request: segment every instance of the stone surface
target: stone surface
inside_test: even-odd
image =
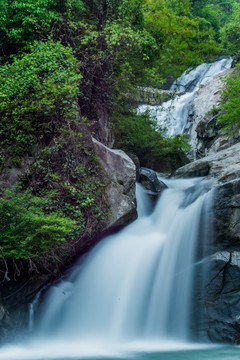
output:
[[[221,113],[219,108],[221,97],[221,92],[224,86],[224,79],[234,71],[234,69],[230,69],[221,74],[206,85],[201,87],[193,102],[190,113],[189,134],[193,148],[194,148],[196,157],[200,158],[206,155],[228,148],[237,142],[240,136],[226,137],[224,132],[221,129],[222,125],[217,122],[217,118]]]
[[[106,190],[111,208],[111,215],[105,229],[112,230],[123,227],[132,221],[137,218],[136,205],[135,185],[136,183],[136,166],[127,154],[120,150],[112,150],[96,140],[92,139],[96,147],[99,160],[105,171],[109,182]]]
[[[154,170],[147,168],[141,167],[139,171],[139,181],[145,188],[148,192],[154,195],[159,195],[163,190],[167,188],[167,186],[165,183],[158,179],[156,172]]]
[[[210,280],[207,285],[206,309],[208,322],[208,335],[211,340],[214,341],[239,344],[240,340],[240,251],[235,251],[231,252],[225,251],[218,251],[210,257]]]
[[[181,177],[189,177],[202,175],[212,180],[213,186],[215,187],[214,200],[214,227],[215,233],[214,240],[209,249],[213,254],[210,258],[210,268],[207,276],[208,282],[206,288],[207,292],[205,300],[206,310],[206,325],[205,330],[212,341],[235,343],[240,343],[240,144],[238,143],[226,149],[207,156],[199,160],[189,164],[177,170],[176,176]]]
[[[126,95],[127,99],[140,104],[158,105],[175,97],[175,96],[180,94],[179,92],[167,90],[165,89],[160,89],[148,87],[140,87],[140,86],[136,88],[134,93],[128,94]]]
[[[148,195],[150,198],[152,202],[152,206],[154,207],[159,197],[163,190],[167,188],[167,186],[165,183],[158,179],[157,173],[153,170],[148,168],[140,167],[139,172],[138,180],[145,189],[145,191]]]
[[[175,177],[185,177],[204,176],[208,176],[214,179],[216,184],[222,184],[232,180],[235,180],[240,177],[240,158],[239,154],[240,150],[240,142],[228,148],[223,150],[216,153],[211,154],[203,158],[196,161],[190,163],[178,169],[175,173]]]

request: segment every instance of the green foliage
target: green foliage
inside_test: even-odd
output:
[[[14,53],[23,46],[35,40],[40,39],[49,35],[53,23],[59,19],[56,9],[56,0],[15,0],[11,1],[7,0],[1,0],[0,15],[0,48],[3,55]]]
[[[74,231],[71,235],[71,238],[80,240],[86,231],[90,234],[94,235],[105,223],[108,215],[107,201],[104,197],[105,182],[101,167],[98,163],[90,136],[86,134],[86,130],[78,124],[71,123],[67,129],[62,129],[62,134],[53,138],[52,145],[43,149],[39,154],[35,161],[29,169],[28,173],[21,179],[21,189],[24,190],[29,188],[36,196],[46,198],[48,202],[44,209],[47,213],[56,212],[69,217],[76,222],[76,227]]]
[[[0,142],[2,147],[7,147],[11,146],[11,153],[20,155],[30,150],[37,139],[45,143],[51,137],[55,131],[59,131],[66,118],[76,117],[77,111],[75,102],[79,93],[78,87],[81,78],[77,66],[77,62],[69,48],[66,48],[59,43],[55,43],[50,40],[46,42],[36,43],[30,47],[30,52],[14,58],[13,62],[3,65],[0,69],[0,115],[1,119],[0,128]]]
[[[232,11],[231,15],[228,20],[224,26],[220,31],[220,37],[223,44],[223,45],[228,52],[229,53],[233,55],[237,53],[240,53],[240,4],[239,2],[235,2],[232,7]]]
[[[171,75],[178,76],[184,70],[191,65],[195,65],[200,63],[207,57],[209,58],[219,52],[218,46],[214,40],[214,33],[210,24],[206,21],[198,17],[193,17],[191,13],[191,4],[189,0],[182,1],[178,0],[171,1],[167,0],[145,0],[145,9],[144,13],[145,19],[145,27],[156,39],[159,50],[159,54],[156,62],[159,69],[164,75]]]
[[[215,31],[215,38],[218,42],[222,44],[223,48],[227,54],[233,54],[237,53],[240,49],[240,40],[239,36],[240,30],[239,26],[240,18],[240,5],[239,0],[195,0],[193,3],[193,11],[194,15],[199,16],[207,20],[210,25],[212,26]]]
[[[119,146],[125,150],[130,152],[138,156],[140,161],[141,166],[145,166],[149,167],[149,164],[158,162],[162,160],[171,162],[173,168],[178,164],[183,162],[181,155],[185,151],[189,150],[189,146],[183,135],[179,135],[169,138],[165,136],[163,131],[159,126],[156,119],[147,112],[138,116],[135,112],[130,113],[125,113],[118,117],[117,122],[115,125],[115,131],[117,146]]]
[[[240,65],[237,65],[235,72],[231,76],[227,78],[226,82],[226,86],[223,92],[223,98],[221,106],[225,113],[219,117],[219,121],[224,125],[224,130],[226,130],[228,134],[232,134],[239,131],[240,125]]]
[[[64,240],[68,234],[74,230],[75,226],[75,222],[69,218],[54,212],[45,215],[44,209],[46,205],[46,201],[42,198],[34,197],[29,193],[23,194],[19,193],[7,192],[4,198],[0,198],[0,248],[1,256],[5,258],[25,259],[30,258],[34,258],[42,256],[48,251]]]

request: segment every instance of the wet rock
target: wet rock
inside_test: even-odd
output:
[[[225,251],[220,251],[212,255],[210,259],[210,272],[209,281],[206,288],[207,289],[206,304],[208,336],[213,342],[223,342],[235,344],[239,344],[240,340],[240,251],[235,251],[231,252]]]
[[[154,195],[158,196],[163,190],[167,188],[167,186],[165,183],[158,179],[156,172],[154,170],[142,167],[139,171],[139,181],[144,187],[147,191],[153,195]]]
[[[165,183],[158,179],[158,177],[155,171],[151,169],[142,167],[139,171],[139,177],[138,181],[142,184],[145,189],[146,192],[149,196],[152,201],[153,207],[155,204],[163,190],[167,188],[167,186]]]

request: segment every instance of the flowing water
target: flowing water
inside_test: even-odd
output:
[[[203,63],[196,68],[190,71],[189,69],[182,74],[175,82],[172,86],[170,90],[180,92],[183,94],[177,96],[172,100],[165,102],[161,105],[156,106],[146,105],[140,105],[137,112],[141,113],[148,110],[156,117],[160,126],[166,130],[166,134],[170,136],[178,134],[182,134],[186,132],[189,116],[191,109],[191,105],[201,86],[205,85],[223,72],[231,67],[232,62],[231,58],[219,60],[213,63]]]
[[[200,309],[194,309],[193,294],[196,287],[201,288],[201,284],[196,284],[196,274],[199,270],[199,263],[204,263],[201,257],[211,231],[210,221],[212,210],[212,196],[211,183],[198,179],[189,180],[165,180],[168,187],[163,193],[153,212],[140,186],[138,186],[138,203],[139,219],[119,233],[105,238],[86,256],[72,268],[69,274],[57,284],[47,291],[40,307],[32,335],[20,344],[8,345],[0,349],[0,359],[9,360],[25,360],[116,359],[172,360],[217,359],[230,360],[239,358],[240,352],[238,348],[213,346],[214,345],[197,343],[192,338],[193,313],[197,311],[197,316],[201,317]]]
[[[212,235],[211,227],[212,199],[213,191],[210,183],[200,179],[182,180],[164,180],[169,189],[164,190],[153,212],[148,199],[139,185],[137,189],[139,219],[117,234],[108,237],[101,241],[92,251],[79,261],[59,283],[49,289],[43,297],[41,291],[30,305],[29,324],[30,336],[19,344],[7,345],[0,349],[0,359],[9,360],[45,360],[96,359],[191,360],[209,359],[228,360],[239,359],[240,352],[239,348],[214,346],[208,343],[196,343],[197,328],[202,325],[200,319],[204,317],[200,306],[195,304],[196,290],[198,295],[204,290],[205,263],[204,255]],[[168,102],[159,107],[147,107],[156,113],[161,124],[168,127],[169,134],[183,133],[187,122],[189,106],[200,86],[207,82],[230,66],[231,59],[224,59],[212,64],[204,64],[189,72],[183,74],[171,88],[185,93],[178,97],[173,102]],[[141,106],[138,111],[144,111],[147,106]]]

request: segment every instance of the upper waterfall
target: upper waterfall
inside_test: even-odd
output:
[[[231,67],[232,62],[232,58],[225,58],[212,63],[204,63],[193,69],[189,69],[182,74],[173,84],[171,87],[171,91],[181,92],[183,95],[178,95],[172,100],[170,100],[160,105],[155,106],[149,105],[141,105],[137,108],[139,113],[149,110],[153,116],[156,116],[159,124],[165,130],[167,135],[170,136],[178,134],[182,134],[187,132],[189,115],[191,110],[191,105],[201,86],[205,85],[220,74]]]

